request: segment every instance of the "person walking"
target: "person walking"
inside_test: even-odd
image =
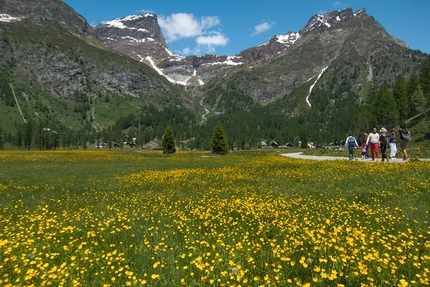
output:
[[[374,161],[376,155],[376,158],[379,158],[379,153],[378,149],[379,145],[379,133],[377,133],[377,131],[376,126],[371,133],[368,136],[366,144],[368,145],[370,144],[371,155],[372,161]]]
[[[350,134],[349,134],[345,142],[349,152],[349,156],[350,160],[354,159],[354,148],[356,145],[358,149],[359,146],[355,138],[355,137]]]
[[[396,129],[394,128],[393,127],[389,136],[389,140],[390,154],[390,159],[396,159],[397,149],[397,144]]]
[[[399,133],[400,137],[400,145],[403,152],[403,160],[408,160],[407,144],[411,139],[411,135],[409,131],[406,127],[406,125],[403,121],[402,123],[400,123]]]
[[[388,159],[386,153],[389,138],[387,134],[387,131],[383,126],[380,130],[380,142],[379,146],[381,150],[382,157],[382,161],[383,163],[386,159],[388,162]]]
[[[362,152],[361,153],[362,159],[364,159],[368,158],[367,155],[367,147],[365,143],[363,142],[362,146],[361,147]]]
[[[368,135],[367,133],[363,133],[362,144],[362,152],[364,152],[364,158],[367,159],[369,158],[368,147],[367,143]]]

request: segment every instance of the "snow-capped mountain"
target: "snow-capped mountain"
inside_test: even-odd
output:
[[[157,63],[166,58],[180,58],[180,56],[173,54],[169,49],[159,27],[157,17],[155,14],[143,13],[144,14],[128,16],[124,18],[118,18],[101,24],[95,27],[95,30],[100,39],[109,47],[138,60],[145,60],[148,56],[156,63]]]
[[[95,27],[95,30],[100,39],[109,47],[119,52],[152,66],[158,73],[166,77],[170,82],[182,85],[202,85],[212,74],[212,70],[219,70],[220,66],[227,66],[236,65],[240,63],[235,57],[219,56],[207,55],[198,57],[192,56],[188,57],[184,57],[174,53],[169,49],[159,26],[156,14],[143,13],[143,14],[130,16],[105,22]]]
[[[315,34],[321,33],[340,22],[345,22],[357,15],[365,13],[365,9],[361,9],[354,13],[350,7],[343,10],[314,15],[299,32],[290,32],[280,35],[274,35],[271,40],[258,46],[247,49],[233,57],[209,55],[184,57],[174,53],[169,49],[158,23],[157,15],[146,13],[114,19],[96,26],[95,30],[100,39],[109,47],[119,52],[152,66],[158,73],[166,77],[170,82],[187,86],[202,85],[224,70],[228,70],[232,67],[245,64],[252,64],[252,62],[273,57],[283,52],[299,41]]]

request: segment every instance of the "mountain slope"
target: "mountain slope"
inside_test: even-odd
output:
[[[40,113],[58,119],[63,125],[82,125],[83,120],[91,121],[91,126],[98,127],[113,123],[118,116],[133,111],[142,104],[152,104],[160,106],[172,104],[192,107],[189,96],[162,77],[147,65],[108,49],[100,42],[92,29],[82,17],[61,1],[40,1],[36,4],[32,1],[10,1],[2,0],[0,8],[16,21],[0,22],[0,67],[2,74],[1,93],[10,95],[9,81],[16,87],[16,93],[24,108],[24,112],[29,118]],[[116,102],[117,106],[111,105]],[[122,106],[123,110],[117,109]]]
[[[340,20],[327,25],[315,20],[324,17],[324,15],[314,16],[300,32],[299,38],[277,55],[257,62],[253,62],[236,68],[224,77],[215,78],[200,90],[203,95],[207,92],[207,88],[216,85],[227,85],[241,90],[255,99],[263,102],[276,99],[304,85],[310,85],[321,75],[315,86],[324,86],[333,90],[343,83],[343,79],[348,79],[352,85],[352,91],[364,96],[368,85],[373,79],[393,83],[396,76],[402,74],[408,77],[419,69],[421,63],[426,56],[420,52],[410,50],[388,34],[383,27],[363,10],[353,14],[351,8],[341,11],[325,15],[329,19],[336,18]]]
[[[263,102],[278,98],[319,75],[322,70],[326,68],[327,76],[331,73],[347,72],[348,78],[351,74],[356,79],[353,84],[355,91],[362,90],[366,80],[378,79],[392,81],[397,73],[404,73],[408,76],[415,71],[424,57],[422,53],[410,50],[404,43],[389,35],[381,25],[362,8],[354,14],[351,8],[322,14],[314,15],[300,31],[274,36],[269,42],[244,50],[234,57],[208,55],[183,57],[176,55],[169,50],[157,22],[157,14],[144,14],[117,19],[98,25],[95,29],[96,33],[111,48],[150,65],[170,81],[191,88],[200,86],[203,95],[206,91],[205,86],[233,81],[256,100]],[[389,68],[384,62],[394,56],[392,61],[396,67]]]

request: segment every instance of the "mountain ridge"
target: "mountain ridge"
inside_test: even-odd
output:
[[[144,47],[148,44],[147,38],[140,38],[137,40],[132,36],[123,37],[123,40],[114,40],[109,42],[110,48],[126,54],[153,67],[161,75],[167,78],[170,82],[185,86],[195,87],[202,86],[219,74],[219,70],[223,70],[225,74],[236,67],[245,65],[252,66],[256,61],[258,66],[260,61],[269,60],[286,51],[298,41],[320,34],[340,23],[348,21],[355,17],[368,18],[375,22],[373,17],[367,15],[365,8],[361,8],[354,13],[351,7],[342,10],[338,10],[322,14],[317,14],[311,17],[305,26],[297,32],[290,32],[280,35],[275,35],[267,42],[257,46],[246,49],[231,57],[220,55],[213,55],[191,56],[185,57],[175,54],[169,49],[163,37],[160,42],[151,38],[151,47]],[[111,24],[112,20],[94,27],[97,35],[103,39],[107,38],[112,34],[116,33],[120,34],[124,33],[123,27],[116,26]],[[136,30],[143,28],[130,21],[134,16],[128,16],[123,18],[118,18],[112,21],[118,24],[127,22],[128,27],[127,31]],[[400,46],[408,48],[405,43],[395,37],[389,36],[392,39]],[[153,19],[154,24],[157,20],[157,14],[146,14],[147,19]],[[384,37],[389,35],[381,25],[379,29],[384,31]],[[153,49],[153,43],[157,43],[161,49]],[[160,30],[159,26],[153,25],[157,27],[154,33],[159,34]],[[129,42],[136,41],[136,45]],[[105,27],[110,25],[111,29]],[[145,53],[143,56],[139,52]],[[319,70],[324,67],[318,67]],[[260,97],[253,97],[257,99]]]

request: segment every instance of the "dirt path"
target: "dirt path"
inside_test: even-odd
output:
[[[304,155],[303,152],[296,152],[294,153],[289,153],[279,154],[282,156],[293,158],[301,159],[322,160],[349,160],[349,157],[345,156],[346,157],[336,156],[322,156]],[[390,160],[387,162],[396,163],[401,163],[406,162],[401,159],[393,159],[395,160]],[[371,159],[365,159],[357,158],[353,160],[356,161],[369,162],[373,162]],[[374,162],[381,162],[381,159],[376,159]],[[429,161],[430,159],[419,159],[425,161]]]

